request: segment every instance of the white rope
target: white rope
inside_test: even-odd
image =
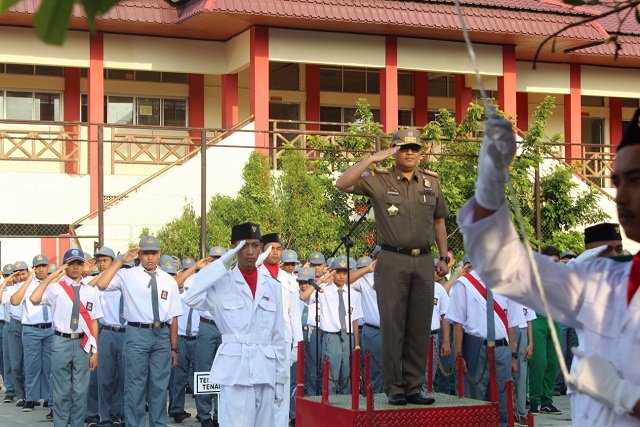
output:
[[[516,196],[513,185],[508,172],[506,176],[519,227],[524,240],[524,244],[532,269],[536,285],[538,289],[544,308],[551,336],[556,354],[558,358],[560,368],[566,381],[569,379],[569,372],[564,357],[546,296],[528,237],[520,208]],[[465,42],[478,83],[481,95],[485,105],[485,109],[488,111],[487,116],[493,114],[497,114],[488,100],[480,74],[476,59],[475,51],[471,42],[469,36],[459,0],[454,0]]]

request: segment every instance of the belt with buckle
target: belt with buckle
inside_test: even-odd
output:
[[[503,339],[497,339],[494,341],[494,345],[497,347],[506,346],[508,345],[508,342],[506,338],[501,338]],[[488,342],[485,338],[482,343],[482,345],[488,345]]]
[[[386,245],[380,245],[381,249],[382,250],[407,255],[416,256],[423,255],[431,253],[431,248],[420,248],[408,249],[402,248]]]
[[[120,332],[118,333],[124,332],[126,331],[126,327],[122,326],[119,327],[117,326],[102,325],[102,329],[114,332]]]
[[[41,329],[48,329],[52,327],[52,323],[42,323],[38,324],[24,324],[24,326],[26,326]]]
[[[147,324],[147,323],[132,322],[128,322],[128,325],[131,326],[138,328],[146,329],[163,328],[167,326],[167,322],[159,322]]]
[[[204,317],[202,316],[200,316],[200,322],[205,323],[210,325],[215,326],[217,327],[216,322],[212,320]]]
[[[380,328],[381,327],[377,326],[367,323],[364,324],[364,325],[371,328],[378,330],[380,330]]]
[[[192,341],[197,339],[197,336],[193,336],[179,335],[179,337],[184,339],[188,341]]]
[[[64,333],[57,330],[54,330],[54,334],[64,338],[75,339],[79,339],[83,338],[85,334],[84,332],[76,333]]]

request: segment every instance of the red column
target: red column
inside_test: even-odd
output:
[[[380,118],[383,126],[383,130],[387,133],[391,132],[398,128],[398,83],[397,50],[397,38],[394,36],[387,36],[385,42],[385,68],[381,70],[380,77]]]
[[[564,116],[565,122],[565,144],[565,157],[567,162],[574,160],[581,161],[582,155],[582,145],[581,147],[582,137],[581,133],[582,127],[581,104],[581,69],[579,64],[570,64],[570,93],[565,96]]]
[[[222,127],[225,129],[229,129],[238,123],[238,74],[226,74],[222,76]]]
[[[426,125],[428,121],[428,72],[413,72],[414,96],[414,125],[418,127],[422,127]]]
[[[517,126],[520,130],[524,131],[528,131],[529,120],[528,105],[528,93],[524,92],[516,92],[516,104],[517,122]]]
[[[266,153],[269,146],[269,136],[268,132],[269,126],[269,59],[268,28],[259,26],[255,26],[250,31],[250,112],[254,117],[255,131],[256,129],[255,142],[256,148]]]
[[[80,68],[65,67],[64,72],[64,95],[65,99],[64,106],[64,122],[80,122],[81,118],[81,113],[80,108],[81,104],[80,83]],[[71,158],[78,159],[77,140],[77,136],[74,136],[65,142],[65,151]],[[74,162],[65,162],[65,173],[74,174],[78,174],[78,161]],[[66,125],[64,131],[74,133],[77,135],[79,131],[78,126],[70,125]]]
[[[47,256],[50,264],[53,263],[57,263],[57,251],[58,245],[57,238],[41,238],[41,253]]]
[[[622,137],[622,99],[617,97],[609,97],[609,103],[610,113],[609,122],[610,144],[613,145],[619,145],[621,141]]]
[[[311,64],[306,64],[306,121],[320,121],[320,69],[319,65]],[[319,125],[313,124],[307,124],[307,130],[319,130]]]
[[[460,123],[466,114],[468,107],[472,100],[472,93],[471,88],[466,87],[465,76],[464,74],[457,74],[455,77],[456,94],[455,92],[456,99],[455,102],[456,108],[455,115],[456,123]]]
[[[188,127],[204,127],[204,74],[189,74],[189,98],[188,102],[189,108]]]
[[[503,46],[503,75],[498,77],[497,81],[498,85],[498,106],[505,112],[512,115],[516,115],[517,110],[516,103],[516,69],[515,46],[512,45]]]
[[[94,123],[104,123],[104,62],[103,33],[97,33],[90,37],[90,66],[88,72],[88,85],[87,89],[88,97],[88,121]],[[89,126],[88,160],[90,179],[90,211],[98,210],[98,195],[98,126]]]
[[[71,239],[70,235],[66,234],[65,235],[61,235],[58,239],[58,254],[60,258],[58,264],[61,265],[62,263],[62,256],[63,258],[65,252],[70,249],[70,239]]]

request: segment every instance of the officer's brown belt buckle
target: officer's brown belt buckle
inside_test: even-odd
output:
[[[416,256],[420,255],[420,249],[413,249],[411,250],[411,254],[412,256]]]

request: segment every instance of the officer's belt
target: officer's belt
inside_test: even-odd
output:
[[[382,250],[407,255],[416,256],[423,255],[431,253],[431,248],[420,248],[408,249],[402,248],[386,245],[380,245],[381,249]]]
[[[222,343],[238,343],[248,345],[271,345],[271,341],[263,337],[251,334],[242,335],[230,334],[222,334]]]
[[[196,340],[197,338],[197,336],[193,336],[179,335],[179,337],[184,339],[188,341]]]
[[[380,330],[380,326],[376,326],[372,324],[368,323],[365,323],[364,325],[371,328],[378,330]]]

